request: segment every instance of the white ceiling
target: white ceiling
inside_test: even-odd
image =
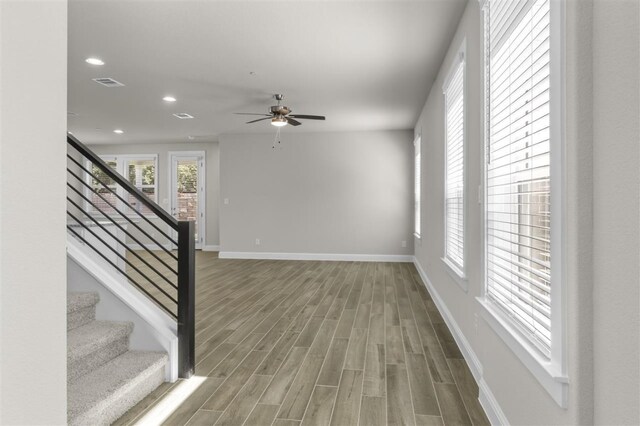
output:
[[[71,0],[69,4],[68,103],[69,114],[68,127],[79,139],[88,143],[187,142],[194,135],[196,141],[211,140],[224,133],[272,132],[269,121],[246,125],[247,117],[232,114],[236,112],[267,112],[274,93],[283,93],[292,113],[326,115],[326,122],[305,121],[300,127],[286,126],[285,132],[385,130],[413,128],[468,0],[374,1],[227,1]],[[98,77],[112,77],[126,87],[106,88],[90,80]],[[90,66],[83,61],[90,56],[100,57],[105,66]],[[191,120],[179,120],[172,113],[186,112],[196,117]],[[161,101],[164,95],[174,95],[179,101],[169,104]],[[116,127],[125,131],[121,136],[113,133]]]

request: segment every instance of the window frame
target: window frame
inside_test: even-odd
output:
[[[422,184],[422,160],[421,151],[422,153],[421,144],[422,146],[421,133],[415,137],[413,144],[414,146],[414,189],[414,237],[419,240],[421,239],[422,228],[421,213],[422,211],[421,206],[422,196],[421,198]],[[419,172],[420,179],[416,179],[416,173]]]
[[[100,158],[106,162],[115,162],[116,166],[114,170],[125,178],[129,182],[127,166],[131,161],[153,161],[154,165],[154,198],[150,199],[158,204],[158,154],[133,154],[115,155],[110,154],[106,155],[99,155]],[[143,215],[147,218],[154,219],[157,215],[150,213],[146,214],[140,211],[136,212],[122,201],[118,199],[116,201],[116,207],[125,213],[128,217],[133,218]],[[86,212],[91,215],[96,216],[102,216],[102,214],[97,212],[90,203],[85,200],[84,203]],[[116,185],[116,194],[125,199],[125,194],[120,185]],[[85,173],[87,184],[92,187],[92,178],[89,174]],[[85,160],[85,167],[90,171],[92,167],[91,160]],[[91,190],[85,186],[85,196],[91,198]]]
[[[467,192],[467,179],[468,175],[467,170],[467,109],[467,76],[466,53],[466,38],[462,40],[458,49],[454,60],[444,81],[442,89],[443,93],[444,118],[443,122],[444,128],[444,165],[443,169],[444,173],[443,200],[443,255],[441,259],[445,265],[445,268],[454,281],[466,292],[468,291],[468,280],[466,274],[467,244]],[[462,171],[462,236],[463,240],[462,251],[462,266],[447,255],[447,191],[448,161],[447,157],[449,140],[447,132],[448,127],[447,122],[448,118],[447,95],[453,78],[460,65],[462,69]]]
[[[566,268],[563,263],[566,251],[566,212],[564,196],[566,192],[564,132],[565,114],[564,88],[566,79],[564,65],[565,3],[559,0],[550,0],[550,88],[558,88],[550,91],[550,153],[551,223],[551,345],[549,357],[545,355],[513,319],[500,307],[487,296],[488,274],[487,231],[488,233],[487,199],[488,117],[487,68],[486,64],[488,53],[486,26],[486,9],[490,0],[479,0],[482,11],[481,40],[483,40],[482,77],[482,118],[481,122],[483,138],[482,179],[483,197],[482,220],[483,225],[482,240],[482,269],[483,281],[481,296],[477,298],[485,321],[513,352],[532,374],[560,407],[567,408],[569,383],[567,363],[566,322]]]

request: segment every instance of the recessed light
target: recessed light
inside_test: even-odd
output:
[[[90,57],[86,59],[85,62],[89,64],[99,66],[104,65],[104,61],[101,60],[101,59],[93,57]]]
[[[176,98],[171,96],[165,96],[164,98],[163,96],[163,101],[168,102],[176,102]]]
[[[113,132],[117,134],[123,134],[124,132],[123,130],[119,129],[115,129]]]
[[[194,140],[195,138],[195,137],[190,135],[189,137],[188,135],[188,139],[190,140]]]

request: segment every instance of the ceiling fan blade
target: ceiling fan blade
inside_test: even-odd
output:
[[[250,115],[267,116],[271,116],[270,114],[252,113],[240,113],[236,112],[235,115]]]
[[[289,115],[288,117],[291,117],[299,119],[304,119],[321,120],[325,120],[325,117],[323,116],[311,115],[306,115],[297,114],[293,115]]]
[[[247,122],[245,123],[248,124],[254,123],[256,122],[265,120],[270,119],[271,119],[270,115],[269,117],[261,118]]]
[[[286,117],[288,123],[294,126],[298,126],[302,124],[298,121],[294,119],[289,116],[290,117]]]

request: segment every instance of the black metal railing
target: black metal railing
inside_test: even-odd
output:
[[[138,188],[73,136],[68,135],[67,198],[68,231],[126,278],[134,286],[177,321],[179,362],[178,374],[182,378],[188,378],[194,373],[195,359],[194,341],[195,333],[195,230],[193,221],[178,221]],[[146,211],[135,207],[143,205]]]

